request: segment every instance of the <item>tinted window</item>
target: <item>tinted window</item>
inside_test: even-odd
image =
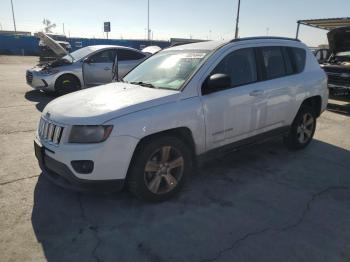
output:
[[[118,52],[118,61],[133,60],[138,60],[143,58],[146,56],[143,54],[135,51],[124,49],[119,49]]]
[[[213,71],[211,75],[219,73],[226,74],[231,78],[232,87],[250,83],[257,81],[257,75],[255,57],[254,49],[250,48],[246,48],[248,49],[243,49],[235,51],[225,57],[217,66]]]
[[[290,75],[294,73],[294,71],[292,59],[288,52],[288,48],[286,47],[281,47],[282,49],[284,61],[286,73],[288,75]]]
[[[305,66],[306,55],[306,51],[304,49],[298,48],[290,48],[292,52],[294,61],[294,67],[295,73],[299,73],[303,71]]]
[[[92,56],[91,55],[90,62],[93,63],[114,63],[116,51],[112,49],[108,50],[106,50],[99,52],[96,54]]]
[[[282,53],[282,48],[280,47],[263,47],[261,48],[260,48],[262,56],[262,60],[265,71],[265,78],[268,79],[272,79],[280,77],[286,75],[285,64],[284,59]]]

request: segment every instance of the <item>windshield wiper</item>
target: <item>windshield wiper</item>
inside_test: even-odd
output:
[[[143,82],[139,81],[140,82],[130,82],[130,84],[140,85],[141,86],[153,88],[157,88],[155,86],[150,83]]]

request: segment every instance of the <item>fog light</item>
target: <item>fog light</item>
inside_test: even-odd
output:
[[[74,160],[76,161],[71,161],[71,164],[73,168],[77,173],[84,174],[88,174],[92,172],[94,167],[94,162],[90,160]]]

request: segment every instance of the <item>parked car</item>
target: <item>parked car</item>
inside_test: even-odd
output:
[[[316,128],[316,120],[326,108],[328,96],[327,78],[311,51],[302,43],[297,40],[282,38],[269,38],[246,38],[223,42],[214,41],[183,45],[166,49],[149,58],[135,68],[120,82],[85,90],[64,96],[50,102],[43,111],[35,140],[35,151],[44,175],[59,185],[75,189],[86,190],[102,188],[106,190],[119,190],[126,184],[132,193],[141,198],[152,200],[163,200],[171,196],[180,189],[186,176],[190,175],[196,162],[232,149],[278,135],[284,136],[285,144],[292,149],[301,149],[306,147],[312,139]]]
[[[331,55],[327,62],[320,66],[324,69],[328,76],[328,86],[331,93],[336,94],[341,94],[343,95],[350,94],[350,27],[341,27],[343,28],[338,28],[331,31],[327,34],[329,43],[329,47]]]
[[[82,48],[70,53],[55,41],[43,33],[38,33],[38,35],[46,45],[52,49],[61,58],[49,63],[39,65],[26,71],[26,80],[29,85],[34,88],[46,91],[55,91],[59,94],[64,94],[93,86],[109,83],[124,76],[133,68],[148,57],[150,53],[143,53],[135,49],[121,46],[107,45],[99,45],[89,46]]]

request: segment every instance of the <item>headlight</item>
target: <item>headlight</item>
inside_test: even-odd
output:
[[[109,136],[113,128],[113,126],[109,125],[77,125],[72,127],[69,137],[69,143],[97,143],[105,141]]]
[[[52,75],[57,73],[60,71],[57,69],[44,69],[46,70],[42,70],[41,73],[41,74],[46,75]]]

